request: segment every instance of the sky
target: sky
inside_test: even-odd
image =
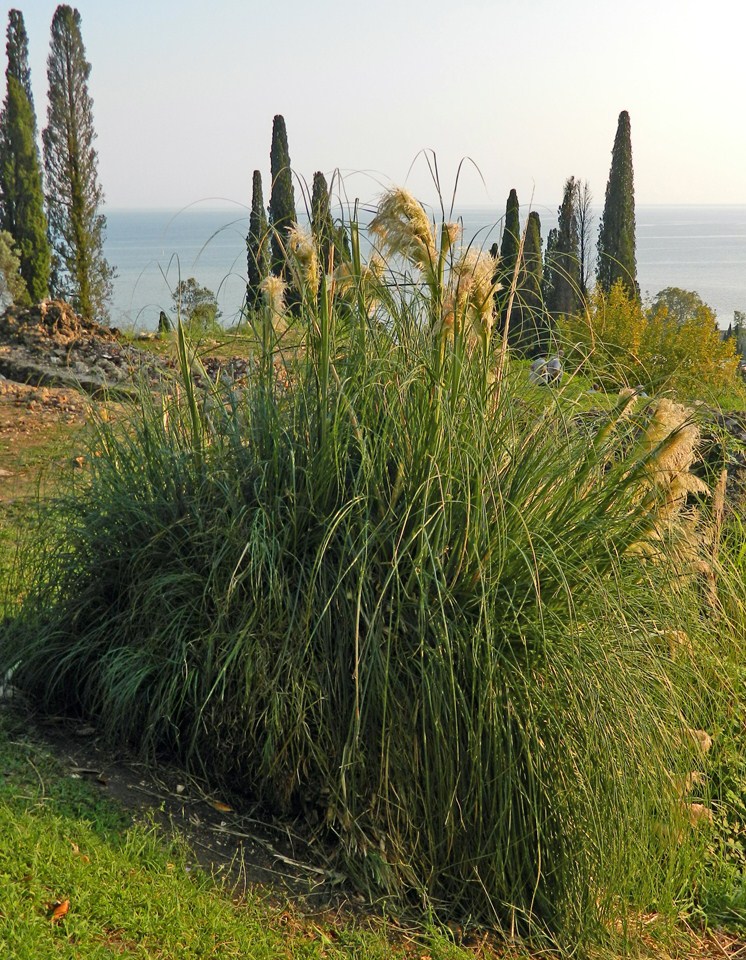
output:
[[[88,88],[93,98],[100,179],[109,209],[182,208],[192,203],[250,205],[252,170],[261,169],[267,201],[272,118],[279,112],[286,118],[291,163],[299,179],[310,184],[315,170],[342,172],[345,194],[370,202],[390,183],[407,185],[420,199],[432,202],[436,193],[425,156],[436,156],[442,194],[450,201],[459,168],[458,205],[501,205],[515,186],[522,204],[556,209],[568,175],[588,180],[596,202],[602,204],[619,111],[630,112],[637,204],[746,204],[746,79],[743,49],[746,8],[741,0],[540,0],[280,0],[274,3],[227,0],[79,0],[83,39],[92,70]],[[19,0],[29,38],[32,79],[39,128],[46,125],[46,62],[54,1]]]

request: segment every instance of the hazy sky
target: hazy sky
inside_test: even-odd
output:
[[[458,195],[463,204],[504,203],[510,188],[516,186],[521,203],[556,208],[567,175],[589,179],[596,201],[603,201],[618,113],[627,108],[631,117],[637,203],[746,203],[746,74],[743,67],[746,8],[741,0],[625,0],[344,0],[79,0],[83,34],[89,61],[101,180],[109,207],[178,207],[217,196],[248,205],[253,168],[261,169],[267,194],[272,117],[279,112],[286,118],[292,167],[310,183],[314,170],[358,172],[346,180],[349,195],[372,199],[380,190],[378,182],[405,183],[425,200],[435,193],[420,151],[429,147],[436,152],[444,190],[450,195],[460,158],[472,157],[484,177],[466,165]],[[20,0],[30,41],[32,79],[40,128],[46,124],[46,60],[54,1]]]

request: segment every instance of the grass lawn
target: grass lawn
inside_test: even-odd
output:
[[[452,960],[475,956],[475,951],[458,948],[441,935],[411,937],[382,922],[340,921],[331,915],[306,918],[292,906],[270,899],[261,891],[251,892],[235,902],[230,891],[194,865],[186,843],[163,835],[151,822],[134,822],[128,813],[101,795],[101,789],[71,775],[49,750],[26,736],[24,722],[5,705],[0,713],[0,906],[0,956],[22,960],[46,958],[106,958],[116,956],[185,960],[189,958],[345,958],[430,957],[434,960]]]

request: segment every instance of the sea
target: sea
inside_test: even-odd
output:
[[[122,329],[149,331],[156,330],[161,309],[171,316],[174,308],[173,293],[180,279],[193,278],[216,294],[223,324],[229,326],[239,321],[246,285],[246,235],[248,231],[248,211],[237,205],[234,209],[193,207],[182,210],[106,210],[107,225],[105,255],[116,271],[109,322]],[[637,205],[636,230],[638,279],[643,296],[651,298],[663,288],[673,286],[696,292],[716,313],[719,325],[725,329],[733,319],[734,311],[746,311],[746,205],[697,206]],[[465,205],[448,218],[462,221],[464,241],[487,247],[501,239],[503,208]],[[539,207],[543,240],[556,224],[556,210]],[[599,209],[595,212],[594,234],[598,232]],[[363,210],[360,219],[365,224],[371,214]]]

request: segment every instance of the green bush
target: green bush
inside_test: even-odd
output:
[[[642,385],[650,392],[668,391],[683,399],[716,402],[722,397],[726,403],[741,406],[746,402],[746,392],[738,374],[738,360],[733,339],[721,339],[714,312],[695,295],[672,287],[661,291],[649,309],[645,309],[636,297],[629,295],[619,280],[607,294],[598,285],[591,294],[585,314],[560,318],[558,333],[570,361],[587,375],[610,388]]]
[[[194,360],[180,331],[182,379],[162,401],[144,392],[125,429],[100,423],[90,459],[90,482],[58,499],[44,545],[25,553],[33,584],[20,614],[1,634],[0,666],[47,707],[91,716],[111,737],[181,758],[227,788],[246,792],[278,811],[316,816],[335,837],[348,872],[361,888],[402,908],[425,903],[441,918],[468,918],[565,946],[627,928],[644,909],[675,914],[699,846],[678,787],[697,760],[688,726],[699,726],[705,705],[699,658],[672,655],[667,630],[700,637],[697,579],[680,574],[690,539],[652,468],[677,442],[681,426],[659,443],[643,442],[651,411],[623,406],[586,425],[567,421],[553,400],[538,410],[523,376],[512,378],[505,352],[493,355],[481,276],[494,276],[494,266],[454,261],[452,229],[443,229],[439,249],[412,207],[399,211],[400,234],[377,234],[388,256],[404,255],[403,272],[379,283],[361,264],[353,229],[353,263],[335,292],[324,277],[301,288],[302,358],[280,375],[282,348],[270,307],[257,319],[262,353],[254,381],[242,395],[220,385],[199,394],[188,372]]]

